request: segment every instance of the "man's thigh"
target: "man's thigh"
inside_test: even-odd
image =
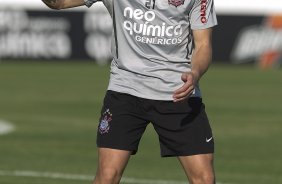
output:
[[[100,121],[98,126],[97,137],[97,146],[100,148],[108,148],[122,150],[131,151],[132,155],[137,152],[139,143],[142,136],[149,122],[145,117],[140,106],[139,99],[133,96],[112,91],[108,91],[105,97],[104,102],[101,113]]]
[[[122,173],[127,164],[131,154],[131,151],[120,150],[107,148],[98,148],[99,163],[99,167],[102,168],[109,168],[114,169],[121,172]]]
[[[155,118],[152,123],[159,136],[160,143],[161,147],[161,155],[165,157],[168,156],[187,156],[203,154],[209,154],[214,152],[214,141],[209,121],[207,115],[205,111],[205,107],[200,98],[190,98],[179,103],[169,102],[162,102],[156,105],[157,112],[154,112],[153,115]]]

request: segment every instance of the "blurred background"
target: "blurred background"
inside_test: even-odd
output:
[[[109,64],[111,60],[110,47],[110,38],[112,31],[111,19],[103,5],[97,2],[92,8],[81,7],[76,9],[55,11],[48,9],[40,0],[0,0],[0,183],[7,184],[19,183],[24,184],[90,183],[95,174],[97,159],[95,140],[97,126],[104,94],[107,88],[109,73]],[[282,142],[282,74],[281,70],[282,58],[282,0],[214,0],[218,17],[219,26],[214,28],[213,37],[213,63],[201,82],[204,100],[214,133],[216,143],[215,166],[219,184],[282,184]],[[142,139],[138,154],[132,158],[125,172],[122,183],[139,184],[185,184],[185,176],[180,166],[175,158],[162,159],[159,155],[158,137],[150,125]]]

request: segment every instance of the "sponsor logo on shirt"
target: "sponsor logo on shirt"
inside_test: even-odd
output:
[[[200,13],[201,11],[200,17],[201,15],[201,21],[202,23],[206,23],[207,21],[206,15],[207,5],[207,0],[201,0],[201,6]]]
[[[168,0],[168,4],[172,5],[176,7],[177,7],[184,4],[185,0]]]
[[[150,10],[148,11],[144,11],[140,9],[134,9],[130,7],[126,7],[124,10],[124,16],[126,19],[123,24],[124,29],[131,35],[134,36],[136,41],[139,42],[150,44],[167,45],[172,45],[177,44],[182,42],[182,40],[181,36],[183,32],[181,25],[169,25],[164,22],[161,23],[156,25],[154,22],[156,16],[155,12]]]
[[[255,60],[261,68],[266,68],[279,67],[282,63],[282,15],[274,15],[267,18],[262,25],[254,25],[243,29],[240,33],[237,39],[237,43],[233,49],[232,54],[232,59],[237,63],[246,63]]]

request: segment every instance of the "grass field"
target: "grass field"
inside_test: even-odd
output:
[[[90,183],[96,169],[97,156],[95,143],[96,129],[104,93],[107,85],[109,70],[108,66],[99,66],[89,63],[40,63],[0,63],[0,120],[13,123],[16,131],[0,136],[0,184],[81,184]],[[201,85],[203,96],[213,129],[216,141],[216,147],[215,164],[218,182],[222,184],[282,184],[282,82],[282,70],[261,71],[251,66],[246,67],[213,65],[202,80]],[[157,137],[150,125],[142,140],[138,154],[132,158],[124,174],[124,183],[165,184],[161,181],[172,181],[171,184],[185,181],[185,177],[176,158],[160,158]]]

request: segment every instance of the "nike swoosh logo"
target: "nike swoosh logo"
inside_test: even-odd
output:
[[[208,139],[206,137],[206,142],[208,143],[209,142],[214,138],[212,137]]]

